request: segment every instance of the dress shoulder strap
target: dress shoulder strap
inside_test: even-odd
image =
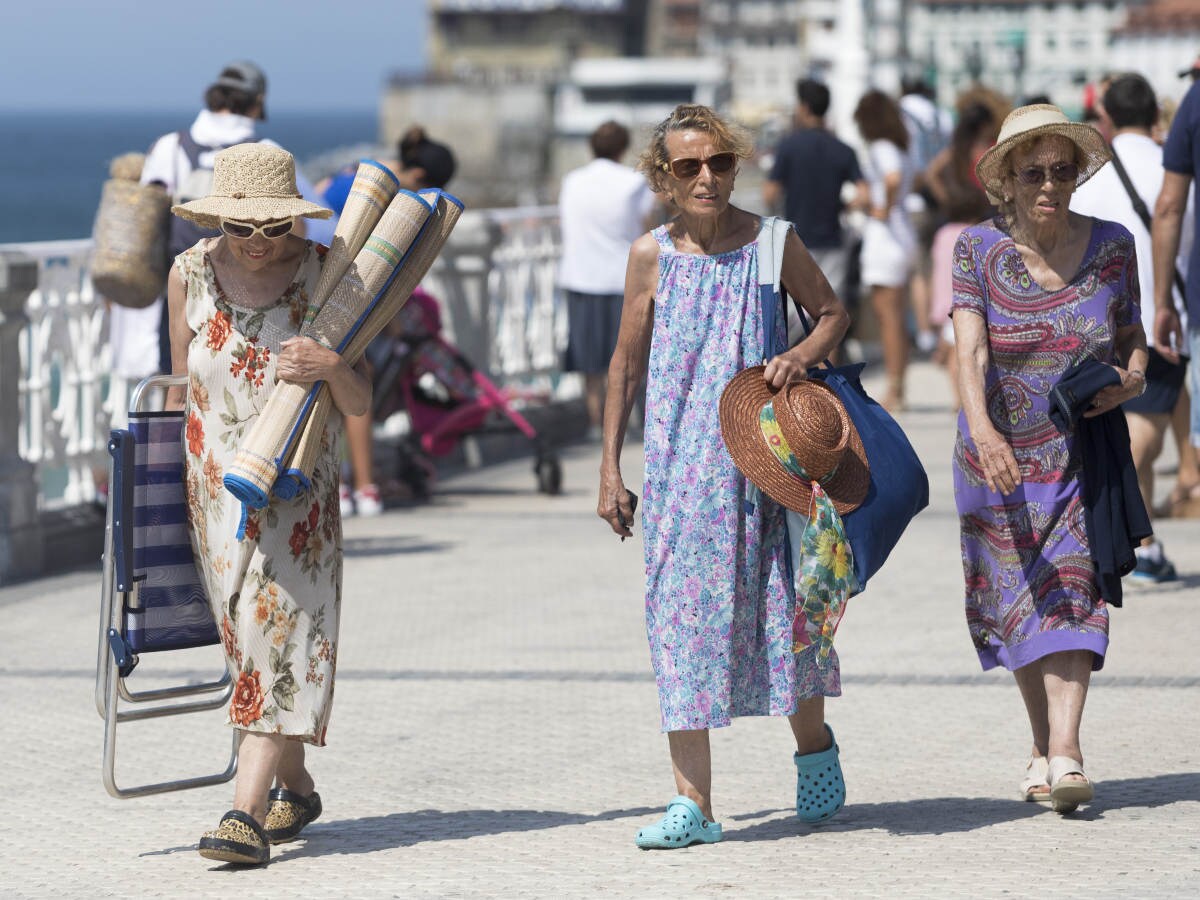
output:
[[[653,229],[651,233],[655,238],[661,250],[667,252],[674,252],[675,250],[673,243],[669,235],[667,225],[663,224]]]

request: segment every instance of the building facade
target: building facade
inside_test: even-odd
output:
[[[1112,44],[1112,67],[1118,71],[1137,71],[1149,80],[1161,101],[1178,102],[1191,85],[1189,78],[1180,78],[1180,72],[1190,69],[1200,54],[1200,0],[1153,0],[1145,6],[1131,10],[1125,24],[1114,33]]]
[[[1114,33],[1124,24],[1131,8],[1142,6],[1142,0],[910,0],[907,42],[908,57],[931,72],[940,104],[950,105],[956,95],[977,80],[1018,99],[1043,93],[1069,113],[1081,113],[1085,86],[1113,69],[1112,43]]]

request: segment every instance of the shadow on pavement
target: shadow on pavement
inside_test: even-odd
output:
[[[317,822],[305,829],[303,845],[287,851],[286,858],[293,857],[367,853],[437,841],[456,840],[507,833],[516,833],[614,820],[662,812],[657,806],[607,811],[591,815],[547,810],[466,810],[444,811],[429,809],[324,823]]]
[[[450,549],[452,544],[445,542],[422,542],[410,537],[398,536],[348,538],[344,539],[343,552],[345,557],[367,557],[442,552]]]
[[[724,841],[759,841],[776,840],[808,834],[814,831],[831,832],[882,829],[896,835],[932,835],[971,831],[997,824],[1045,815],[1055,815],[1048,805],[993,798],[944,797],[873,804],[850,804],[826,824],[811,826],[799,822],[790,816],[770,819],[744,828],[734,827],[726,829]],[[1066,817],[1086,822],[1103,818],[1106,811],[1129,808],[1154,808],[1177,802],[1200,802],[1200,773],[1176,773],[1096,782],[1096,800]],[[728,817],[730,822],[792,812],[785,808]]]

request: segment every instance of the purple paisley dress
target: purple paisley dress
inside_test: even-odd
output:
[[[718,404],[723,387],[736,372],[762,362],[756,243],[711,256],[676,253],[665,226],[652,232],[661,247],[647,385],[643,519],[646,572],[646,623],[665,731],[704,729],[729,725],[733,717],[749,715],[790,715],[800,699],[841,694],[836,652],[819,662],[816,645],[793,653],[794,588],[787,574],[785,517],[782,508],[748,484],[732,462],[719,433]]]
[[[1011,496],[989,491],[962,412],[954,454],[954,480],[966,589],[966,616],[971,637],[984,670],[1000,665],[1014,670],[1053,652],[1092,650],[1095,670],[1101,668],[1108,643],[1108,608],[1099,593],[1084,524],[1079,460],[1074,434],[1061,435],[1048,418],[1048,393],[1069,368],[1089,357],[1113,363],[1115,330],[1140,321],[1137,266],[1132,235],[1119,224],[1094,219],[1089,244],[1077,273],[1062,290],[1044,291],[1031,277],[1011,237],[993,220],[963,230],[954,250],[952,315],[971,314],[985,318],[991,361],[985,377],[985,399],[991,421],[1013,449],[1023,481]]]

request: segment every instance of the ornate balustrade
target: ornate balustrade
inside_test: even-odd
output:
[[[109,428],[123,420],[130,386],[112,372],[105,303],[94,293],[88,273],[91,241],[69,241],[0,245],[0,287],[6,299],[0,314],[0,355],[15,344],[19,351],[19,370],[0,359],[0,412],[12,408],[2,427],[16,429],[16,443],[0,438],[0,473],[23,461],[34,469],[39,510],[84,504],[96,498],[93,471],[102,471],[107,462],[105,450]],[[559,246],[557,211],[553,207],[468,211],[425,282],[428,290],[442,301],[447,335],[468,357],[501,380],[540,384],[562,398],[579,393],[577,379],[558,377],[566,336],[565,308],[554,285]]]

